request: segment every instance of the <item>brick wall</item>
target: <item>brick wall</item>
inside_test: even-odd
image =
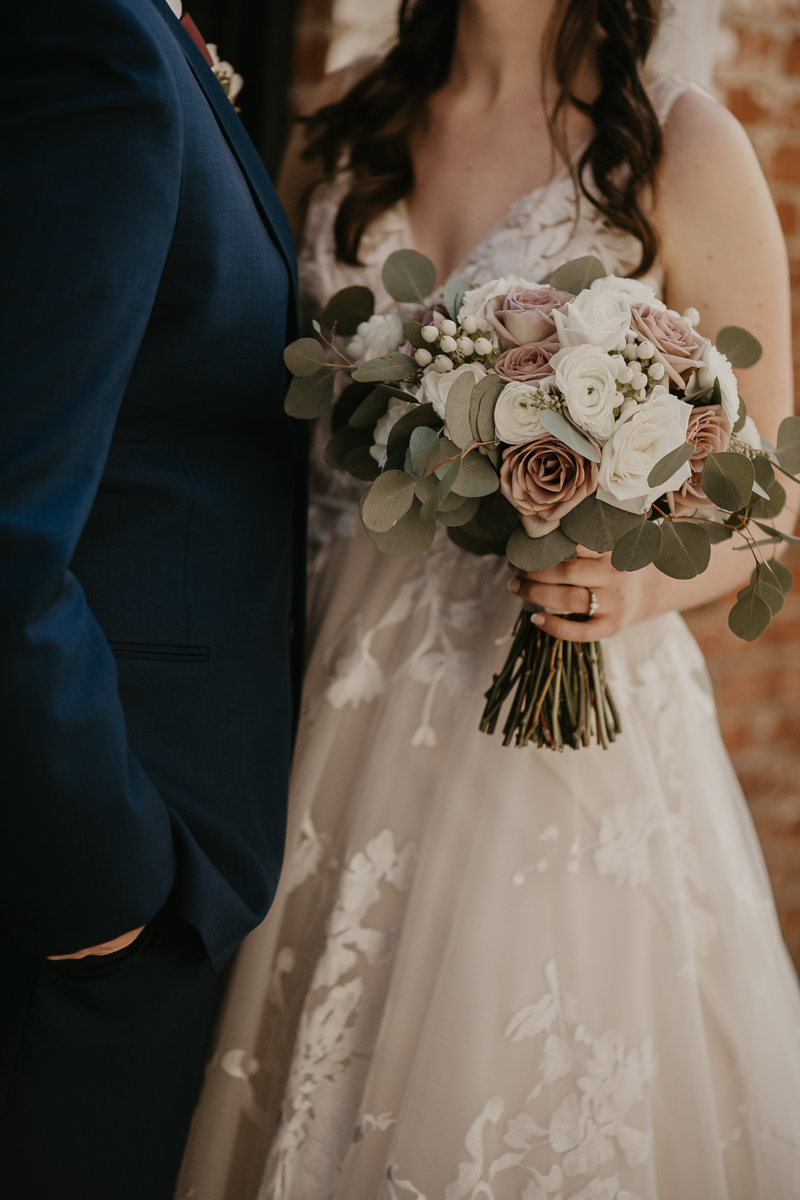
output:
[[[800,553],[786,558],[798,583],[781,614],[758,641],[750,646],[733,637],[726,626],[731,597],[689,613],[688,622],[704,651],[715,687],[723,735],[750,805],[764,851],[787,943],[800,969]],[[800,0],[726,0],[716,81],[717,93],[748,130],[770,184],[783,225],[792,266],[796,381],[800,386]],[[298,96],[306,93],[323,72],[330,27],[331,0],[302,0],[295,66]]]

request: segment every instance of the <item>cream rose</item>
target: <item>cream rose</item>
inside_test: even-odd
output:
[[[566,305],[565,311],[554,311],[553,316],[562,346],[592,345],[601,350],[611,351],[631,327],[631,310],[626,300],[615,298],[612,294],[587,289],[572,302]]]
[[[396,350],[404,340],[403,321],[399,312],[395,311],[386,315],[375,314],[368,320],[359,324],[356,335],[348,344],[349,355],[352,361],[359,364],[384,355]]]
[[[712,343],[706,342],[703,348],[702,363],[686,390],[688,396],[699,390],[713,386],[715,379],[719,379],[723,414],[732,428],[738,420],[739,404],[738,383],[730,362]]]
[[[620,277],[610,275],[594,281],[591,285],[592,291],[597,291],[611,295],[616,300],[625,302],[630,306],[645,304],[649,304],[653,309],[665,311],[667,306],[657,297],[654,289],[640,280]]]
[[[439,416],[445,420],[445,408],[448,394],[455,380],[466,374],[472,374],[476,382],[485,377],[487,373],[481,365],[476,363],[466,363],[455,369],[444,374],[440,374],[435,371],[430,371],[423,376],[421,392],[419,397],[421,402],[431,403]]]
[[[486,304],[497,297],[505,297],[509,292],[530,289],[536,289],[537,285],[511,275],[497,280],[493,280],[486,284],[467,292],[458,315],[458,322],[463,325],[466,318],[472,316],[476,321],[479,329],[483,334],[496,336],[496,332],[485,318],[484,311]]]
[[[629,409],[621,416],[611,437],[603,447],[597,494],[599,499],[615,506],[642,514],[652,502],[665,492],[678,490],[691,475],[690,463],[684,463],[669,480],[655,488],[648,486],[647,478],[653,467],[668,453],[686,442],[688,424],[692,411],[691,406],[670,394],[666,388],[658,386],[647,401]]]
[[[498,398],[494,413],[495,430],[499,440],[508,445],[516,445],[526,442],[545,434],[540,419],[540,394],[538,390],[542,385],[535,386],[520,382],[511,382],[506,385]]]
[[[609,355],[593,345],[580,345],[561,349],[550,359],[550,367],[554,370],[556,385],[565,397],[568,411],[571,418],[578,427],[602,441],[606,440],[612,433],[615,421],[614,409],[620,402],[616,380],[616,368]]]

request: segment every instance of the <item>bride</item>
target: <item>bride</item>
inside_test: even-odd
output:
[[[676,611],[710,600],[746,580],[749,556],[717,545],[711,569],[691,582],[670,580],[653,569],[621,575],[597,555],[510,582],[505,563],[460,552],[441,528],[428,555],[410,561],[382,556],[361,528],[352,487],[326,470],[317,451],[312,526],[309,668],[294,774],[285,872],[274,908],[239,956],[178,1194],[203,1200],[723,1200],[790,1200],[800,1195],[800,994],[781,939],[763,862],[744,800],[721,742],[702,656]],[[697,304],[706,335],[735,322],[751,329],[764,343],[764,359],[745,379],[747,405],[767,438],[791,409],[787,267],[774,209],[747,138],[730,115],[696,87],[643,67],[660,17],[655,0],[418,0],[404,4],[396,49],[322,83],[316,113],[288,157],[283,193],[302,239],[301,277],[308,320],[339,287],[362,282],[376,291],[379,314],[393,307],[381,284],[381,264],[396,248],[414,246],[437,263],[440,283],[455,273],[477,284],[508,273],[536,281],[575,256],[596,254],[611,272],[646,278],[677,311]],[[477,731],[484,690],[504,657],[521,596],[553,609],[587,611],[593,591],[600,609],[587,625],[546,616],[546,629],[562,637],[603,637],[624,733],[608,752],[510,749]],[[363,335],[377,354],[387,326],[375,319]]]

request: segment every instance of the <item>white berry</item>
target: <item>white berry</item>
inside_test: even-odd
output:
[[[449,335],[445,335],[440,342],[440,348],[443,353],[450,354],[454,353],[457,348],[457,344],[454,338]]]
[[[631,387],[638,392],[647,387],[647,376],[641,372],[635,372],[631,381]]]
[[[428,366],[432,361],[432,355],[427,349],[421,348],[415,352],[414,358],[417,364],[422,367]]]
[[[633,370],[628,366],[622,366],[617,373],[617,380],[624,385],[629,384],[633,378]]]
[[[614,349],[616,353],[622,353],[627,345],[627,338],[624,336],[620,338]]]
[[[433,364],[437,372],[443,374],[453,370],[453,364],[450,358],[444,355],[438,355],[434,360]]]
[[[655,348],[650,341],[645,340],[639,344],[637,352],[639,359],[643,360],[652,358],[655,352]]]
[[[449,319],[445,319],[441,325],[441,332],[444,334],[452,337],[456,334],[458,328],[455,322]]]
[[[478,325],[476,319],[472,316],[467,316],[463,322],[462,327],[466,334],[472,335],[478,331]]]
[[[492,345],[488,339],[481,337],[476,340],[474,344],[474,351],[480,356],[485,356],[491,353]]]
[[[662,379],[665,374],[665,366],[661,363],[655,362],[651,364],[648,370],[648,374],[651,379],[656,382]]]
[[[638,352],[635,344],[627,344],[623,352],[623,356],[626,360],[631,361],[638,358]]]
[[[368,321],[360,322],[357,328],[357,333],[362,339],[368,337],[370,332],[370,324]]]
[[[689,307],[682,314],[685,320],[686,320],[694,327],[698,326],[700,319],[700,315],[698,310],[693,307]]]
[[[431,343],[437,339],[439,331],[435,325],[427,325],[422,328],[422,336],[425,341]]]
[[[457,347],[460,354],[465,357],[470,356],[474,350],[474,345],[473,340],[466,336],[463,336],[457,340]]]

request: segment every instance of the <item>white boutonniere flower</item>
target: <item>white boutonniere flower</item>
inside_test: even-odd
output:
[[[207,49],[212,59],[212,70],[231,103],[235,106],[235,101],[243,86],[243,77],[236,72],[231,64],[219,58],[217,44],[207,44]]]

